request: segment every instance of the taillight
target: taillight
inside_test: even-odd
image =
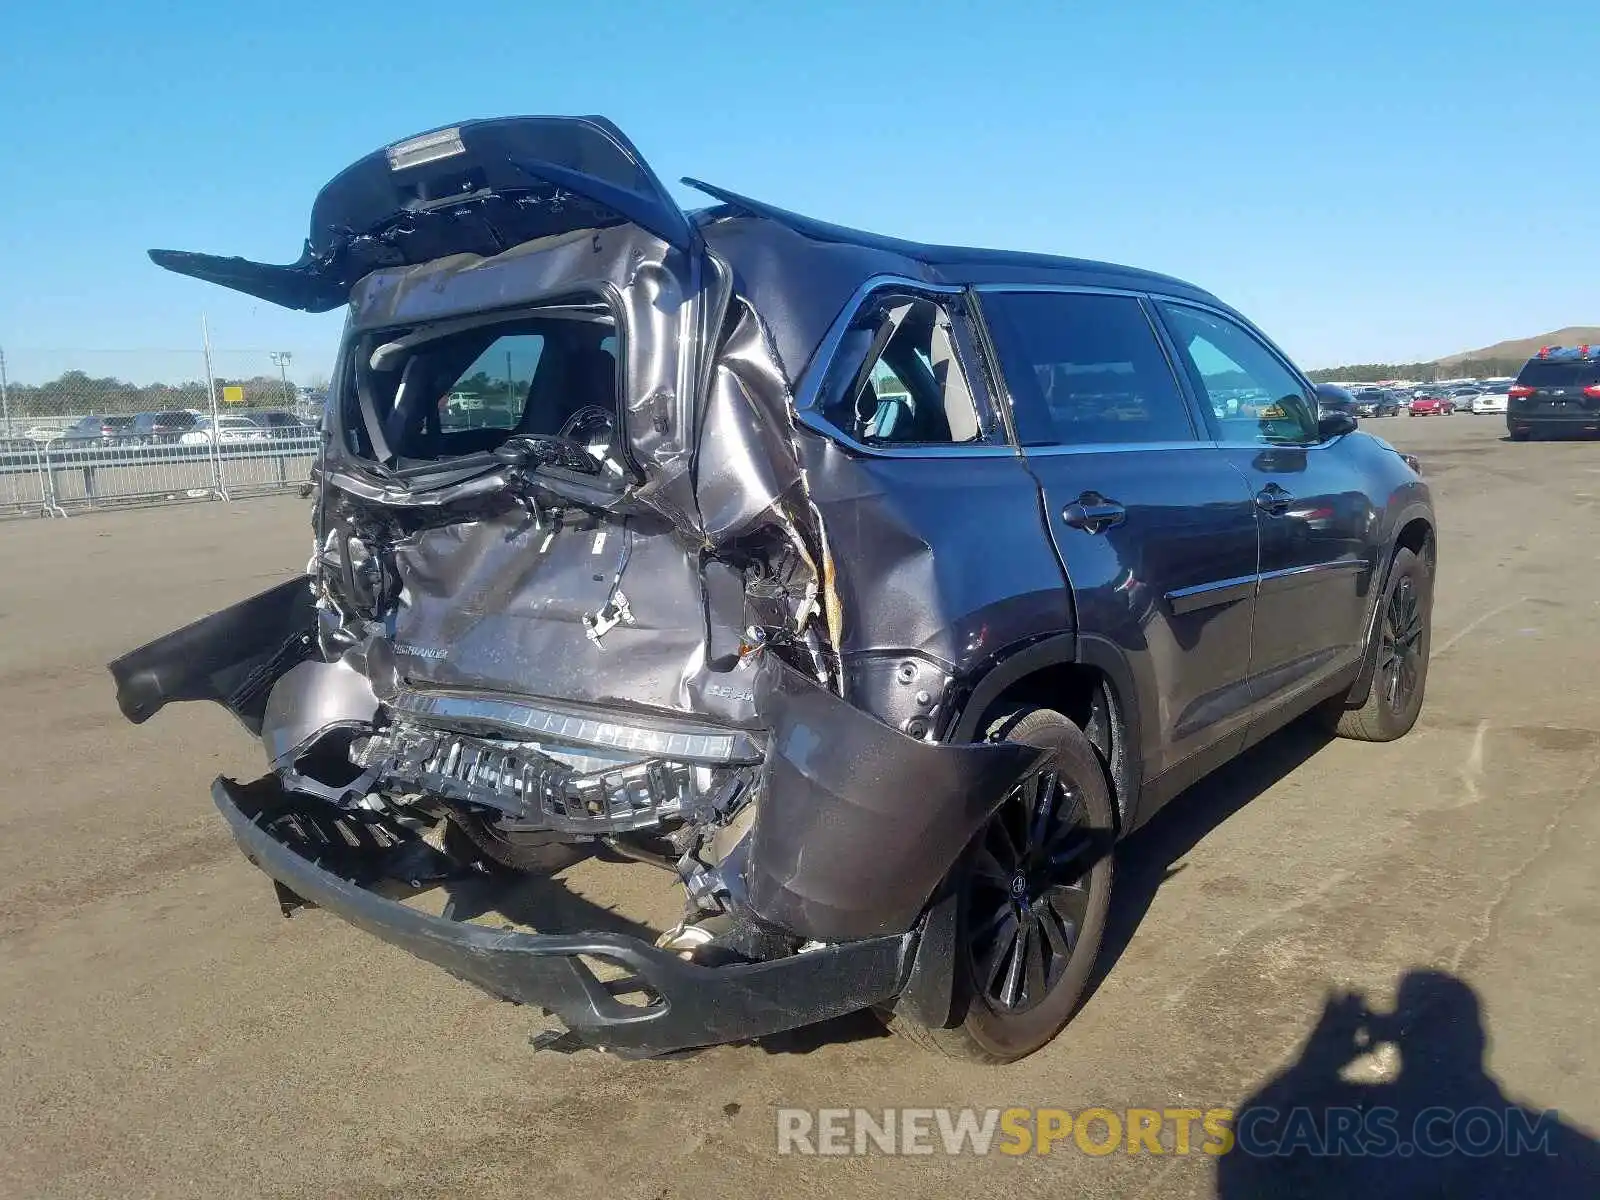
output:
[[[1594,399],[1600,399],[1600,384],[1586,386],[1583,390],[1585,396]]]
[[[1525,398],[1531,396],[1534,392],[1535,388],[1525,385],[1516,385],[1508,388],[1508,396],[1512,398]]]

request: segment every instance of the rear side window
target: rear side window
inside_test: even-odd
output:
[[[1136,298],[1101,294],[1004,292],[984,295],[983,307],[1011,398],[1019,438],[1023,445],[1078,445],[1191,441],[1197,437],[1185,400],[1143,307]]]
[[[1565,361],[1533,359],[1524,366],[1517,379],[1517,384],[1538,388],[1580,388],[1600,384],[1600,361]]]
[[[889,294],[872,298],[852,320],[829,367],[818,402],[818,410],[826,422],[862,445],[882,447],[968,444],[983,442],[985,434],[973,392],[960,360],[955,318],[942,303],[923,297]]]

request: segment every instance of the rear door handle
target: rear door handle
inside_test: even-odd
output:
[[[1255,495],[1255,502],[1258,508],[1265,512],[1279,516],[1286,511],[1293,500],[1292,494],[1275,482],[1268,484]]]
[[[1125,506],[1094,491],[1086,491],[1062,509],[1062,520],[1067,526],[1095,534],[1123,523],[1126,518]]]

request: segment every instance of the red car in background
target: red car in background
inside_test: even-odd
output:
[[[1410,404],[1410,412],[1412,416],[1433,415],[1450,415],[1454,410],[1454,404],[1451,399],[1443,395],[1430,393],[1413,398]]]

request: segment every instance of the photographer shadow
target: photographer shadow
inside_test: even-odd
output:
[[[1418,970],[1401,977],[1394,1013],[1373,1013],[1358,994],[1331,995],[1298,1060],[1245,1101],[1234,1116],[1235,1148],[1218,1160],[1217,1191],[1222,1200],[1252,1200],[1257,1197],[1359,1197],[1370,1200],[1386,1197],[1538,1197],[1549,1200],[1600,1195],[1600,1143],[1550,1110],[1536,1110],[1512,1102],[1485,1069],[1486,1036],[1478,998],[1468,983],[1446,972]]]

